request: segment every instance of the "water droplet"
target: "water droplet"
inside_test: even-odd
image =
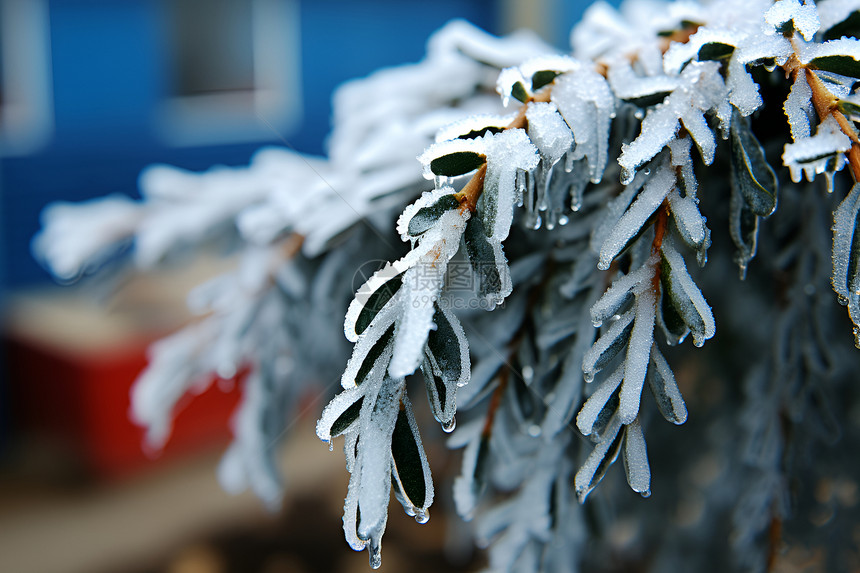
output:
[[[572,172],[574,163],[573,155],[571,152],[567,152],[565,156],[564,171],[568,173]]]
[[[415,518],[416,522],[420,524],[424,524],[428,522],[430,518],[429,514],[429,510],[425,509],[419,509],[416,511]]]
[[[541,428],[539,425],[533,424],[528,427],[527,433],[532,437],[539,437],[541,434]]]
[[[594,381],[595,373],[593,372],[585,372],[583,375],[584,379],[586,383],[590,383]]]
[[[602,320],[593,320],[592,323],[595,328],[598,328],[602,326],[603,322]]]
[[[633,180],[635,176],[635,170],[624,168],[622,168],[621,176],[620,181],[622,185],[626,185],[630,184]]]
[[[569,221],[568,217],[564,215],[560,215],[558,219],[558,224],[562,226],[566,225]]]
[[[651,491],[649,490],[645,490],[647,491],[640,492],[640,494],[643,498],[647,498],[651,496]]]
[[[848,298],[840,294],[840,295],[837,296],[837,299],[840,305],[845,306],[849,303]]]
[[[368,546],[370,568],[374,569],[379,569],[381,566],[381,542],[373,535]]]
[[[644,114],[643,110],[639,109],[637,109],[634,113],[634,117],[639,120],[641,120],[644,118]]]
[[[442,423],[442,428],[444,432],[449,433],[453,432],[455,430],[456,426],[456,420],[453,416],[450,421]]]
[[[651,172],[650,168],[646,168],[642,170],[642,171],[645,176],[649,176],[651,173]]]

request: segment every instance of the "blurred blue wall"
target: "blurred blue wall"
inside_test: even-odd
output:
[[[38,228],[39,212],[46,203],[59,199],[75,201],[116,192],[136,194],[136,179],[142,167],[154,162],[164,162],[199,171],[217,163],[232,165],[246,164],[254,151],[262,145],[280,142],[274,133],[261,133],[258,139],[229,143],[174,146],[167,143],[159,131],[158,114],[170,89],[170,54],[165,38],[164,13],[167,0],[46,0],[52,91],[53,128],[44,143],[34,152],[0,155],[0,287],[17,288],[48,280],[48,276],[29,255],[29,241]],[[301,152],[322,153],[324,137],[329,130],[331,92],[340,82],[367,74],[377,68],[421,59],[427,37],[452,17],[463,17],[489,31],[499,33],[497,1],[493,0],[438,0],[432,3],[379,0],[361,2],[297,0],[300,25],[301,114],[294,128],[282,135]]]

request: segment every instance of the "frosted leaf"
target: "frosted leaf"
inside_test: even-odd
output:
[[[457,139],[475,139],[484,135],[501,132],[516,118],[515,114],[504,115],[482,114],[468,117],[448,125],[438,130],[435,137],[435,142],[440,142]]]
[[[618,159],[622,169],[622,182],[627,183],[632,179],[635,169],[659,153],[674,137],[681,119],[693,136],[702,153],[703,160],[707,163],[713,159],[714,137],[704,118],[704,113],[719,106],[725,98],[726,88],[719,73],[720,66],[717,62],[707,61],[703,62],[692,62],[685,67],[680,77],[681,85],[668,95],[662,103],[650,108],[642,123],[640,135],[630,143],[622,145],[622,152]]]
[[[636,313],[635,308],[625,313],[608,328],[589,349],[584,355],[582,367],[586,382],[591,382],[595,374],[607,365],[627,344],[633,328],[632,324]]]
[[[447,203],[442,202],[448,197],[453,197],[455,192],[453,188],[446,185],[432,191],[425,191],[420,198],[406,207],[397,221],[396,228],[403,241],[408,242],[427,230],[427,225],[433,225],[445,211],[460,206],[456,199]],[[422,223],[419,227],[421,231],[416,233],[416,217],[422,218]]]
[[[403,389],[403,381],[387,379],[380,390],[368,422],[360,427],[359,452],[354,471],[360,472],[360,482],[357,494],[359,514],[358,534],[360,538],[368,539],[372,542],[381,538],[387,519],[391,482],[391,440],[399,410],[398,406]]]
[[[591,308],[590,313],[595,327],[599,327],[606,320],[616,314],[630,298],[632,289],[641,282],[647,279],[649,274],[653,270],[644,265],[637,270],[614,280],[611,286]]]
[[[844,167],[846,160],[842,154],[850,149],[851,141],[841,130],[838,124],[832,116],[828,116],[824,121],[820,123],[814,136],[804,138],[794,143],[786,143],[782,157],[783,163],[789,168],[792,180],[797,184],[801,179],[801,174],[805,174],[808,181],[812,181],[815,175],[829,171],[838,171]]]
[[[558,161],[571,147],[573,143],[573,135],[563,119],[558,113],[556,105],[552,103],[532,102],[527,105],[526,114],[528,125],[528,135],[540,153],[544,161],[551,165]]]
[[[641,170],[630,183],[625,186],[624,190],[604,207],[604,216],[600,223],[594,228],[589,244],[590,249],[595,253],[599,253],[603,244],[605,243],[609,235],[617,226],[618,222],[630,205],[636,195],[649,179],[650,175]]]
[[[668,165],[668,161],[663,161],[646,183],[643,190],[629,208],[619,220],[606,239],[600,249],[598,268],[602,270],[607,270],[614,259],[637,234],[648,219],[660,206],[669,192],[675,184],[674,170]]]
[[[681,182],[683,186],[684,196],[694,201],[697,201],[696,197],[697,191],[697,180],[695,176],[691,154],[692,140],[687,137],[673,139],[668,145],[671,156],[671,164],[676,167],[680,167]]]
[[[818,15],[814,3],[802,3],[798,0],[779,0],[765,12],[765,21],[771,26],[765,30],[768,34],[781,33],[781,29],[787,22],[792,22],[794,27],[807,41],[811,41],[820,26]]]
[[[826,58],[838,58],[843,57],[853,61],[855,67],[860,59],[860,43],[854,38],[846,38],[828,41],[820,43],[809,43],[803,45],[799,55],[800,59],[803,64],[815,63],[822,70],[840,73],[843,75],[852,75],[835,69],[831,69],[826,63],[835,62]],[[852,65],[851,62],[845,61],[845,65]]]
[[[647,449],[641,426],[638,417],[625,427],[624,450],[624,465],[628,483],[633,491],[640,493],[647,497],[650,493],[651,472],[647,456]]]
[[[616,371],[600,384],[581,408],[576,418],[576,425],[582,434],[587,436],[593,433],[596,425],[600,428],[605,427],[608,420],[598,421],[601,417],[614,415],[617,404],[617,399],[612,407],[607,407],[610,399],[619,387],[624,376],[624,368],[622,364]]]
[[[674,75],[670,76],[662,74],[650,76],[643,76],[636,74],[627,58],[619,58],[612,61],[608,73],[608,81],[614,94],[619,98],[641,106],[644,104],[651,105],[658,103],[678,87],[680,79]]]
[[[41,216],[42,230],[33,238],[32,247],[35,256],[60,280],[72,280],[84,273],[95,269],[117,251],[120,246],[132,236],[139,221],[146,211],[142,205],[121,195],[112,195],[107,197],[74,204],[63,202],[52,203],[43,210]]]
[[[419,248],[414,250],[401,261],[407,260],[417,252],[420,257],[414,265],[404,274],[402,286],[398,294],[402,314],[398,320],[389,372],[395,379],[407,376],[416,370],[422,361],[424,345],[430,330],[433,326],[434,303],[438,300],[443,284],[448,261],[452,258],[459,248],[461,237],[469,217],[468,211],[451,210],[445,212],[434,226],[423,234],[419,242]]]
[[[664,296],[669,296],[675,308],[691,331],[694,345],[702,346],[704,342],[715,334],[715,323],[712,311],[706,302],[701,292],[687,272],[686,265],[682,257],[669,241],[664,241],[662,248],[663,260],[661,275],[665,291]]]
[[[432,180],[440,174],[433,171],[438,161],[448,157],[464,157],[462,170],[456,175],[445,173],[448,177],[464,175],[476,169],[480,165],[474,165],[470,163],[472,157],[477,156],[484,157],[487,152],[486,137],[478,137],[473,139],[455,139],[437,142],[431,145],[422,153],[418,157],[419,162],[423,165],[423,175],[425,179]]]
[[[580,68],[580,63],[570,57],[562,55],[544,55],[525,60],[519,67],[523,76],[531,81],[535,74],[542,71],[553,71],[562,74],[576,70]]]
[[[485,466],[489,452],[489,438],[479,434],[468,443],[464,452],[463,457],[461,474],[455,478],[453,486],[453,496],[457,512],[463,519],[468,520],[472,519],[479,497],[485,487],[484,474],[486,470]]]
[[[367,386],[360,386],[351,388],[343,391],[334,397],[325,408],[316,425],[316,434],[322,441],[329,442],[335,437],[347,431],[358,418],[363,402]]]
[[[147,351],[149,362],[132,387],[130,417],[136,424],[146,427],[146,442],[150,448],[163,448],[172,428],[172,410],[181,397],[196,384],[207,383],[213,366],[194,359],[216,341],[220,324],[216,319],[210,318],[190,325],[152,344]]]
[[[768,67],[770,70],[770,65],[783,65],[794,50],[789,40],[780,34],[766,35],[768,34],[755,34],[748,38],[744,44],[738,48],[737,55],[739,62],[743,64],[756,64],[764,62],[768,62]]]
[[[783,108],[788,119],[791,131],[792,139],[796,142],[810,136],[810,117],[813,112],[811,99],[812,93],[806,78],[806,71],[802,71],[794,75],[795,78],[788,96],[784,104]]]
[[[821,26],[821,29],[826,31],[838,24],[846,20],[852,12],[860,10],[860,2],[857,0],[827,0],[816,5]]]
[[[512,96],[521,101],[528,95],[525,91],[528,83],[519,68],[515,67],[510,67],[502,70],[499,75],[496,86],[496,90],[502,97],[502,102],[504,107],[508,107]]]
[[[351,342],[356,342],[383,308],[388,305],[397,303],[397,294],[401,286],[404,272],[393,265],[389,264],[373,274],[358,290],[348,308],[344,324],[345,337]]]
[[[462,19],[455,19],[433,34],[428,43],[428,54],[430,58],[453,54],[465,54],[468,58],[487,63],[497,68],[502,68],[520,63],[525,58],[554,53],[555,49],[542,41],[536,34],[527,30],[521,30],[503,38],[492,35]]]
[[[703,26],[695,33],[690,36],[688,42],[673,42],[663,57],[663,67],[667,75],[678,75],[686,63],[700,55],[702,48],[708,44],[720,44],[735,47],[741,45],[746,38],[748,31],[738,27],[730,29],[708,26]]]
[[[610,422],[607,428],[604,439],[596,445],[576,474],[574,481],[576,494],[581,504],[584,502],[587,496],[597,485],[603,477],[609,467],[616,460],[621,448],[623,435],[620,431],[621,424],[616,415]]]
[[[641,290],[637,295],[635,306],[635,318],[627,349],[624,365],[624,380],[621,387],[618,413],[619,419],[623,424],[630,424],[638,415],[641,393],[647,371],[650,358],[655,320],[656,297],[651,284],[646,282]],[[652,263],[647,265],[653,268]]]
[[[654,344],[651,351],[652,368],[649,368],[647,379],[653,396],[657,404],[658,409],[666,420],[676,424],[683,424],[687,418],[687,409],[676,382],[674,375],[665,359]]]
[[[433,502],[434,490],[428,461],[421,440],[409,398],[404,394],[402,398],[403,407],[398,413],[391,440],[392,467],[397,496],[407,514],[415,517],[419,523],[425,522],[428,517],[427,510]]]
[[[855,236],[858,231],[857,227],[858,217],[860,213],[860,184],[855,184],[846,196],[835,210],[833,215],[832,276],[832,287],[839,297],[841,302],[845,304],[852,292],[857,292],[858,288],[856,270],[854,276],[848,276],[852,260],[856,259],[857,255],[854,251]]]
[[[444,283],[444,265],[428,263],[416,265],[404,274],[402,293],[402,313],[395,334],[395,344],[389,372],[393,377],[403,377],[412,373],[419,366],[428,334],[434,326],[433,319],[435,304]]]
[[[341,379],[342,388],[351,388],[364,382],[368,377],[375,379],[383,374],[388,364],[386,358],[390,358],[390,353],[394,336],[396,310],[390,308],[380,312],[375,320],[359,338],[353,349],[353,353],[347,364]]]
[[[466,385],[470,378],[470,363],[469,346],[467,338],[460,322],[451,310],[437,305],[433,319],[436,327],[428,334],[428,352],[434,357],[435,365],[447,383],[451,385],[452,390]]]
[[[699,247],[704,243],[705,237],[705,225],[704,220],[695,201],[688,197],[681,197],[677,189],[673,189],[668,195],[668,200],[671,213],[681,236],[685,243],[695,248]]]
[[[726,83],[729,93],[729,102],[739,110],[743,116],[749,116],[763,104],[758,85],[747,70],[745,65],[740,59],[739,54],[735,53],[729,60],[728,71]]]
[[[615,97],[606,80],[599,74],[589,69],[584,68],[562,76],[556,80],[552,95],[552,101],[557,107],[572,131],[575,147],[570,158],[572,161],[586,158],[589,166],[589,179],[594,183],[598,183],[602,178],[608,159],[609,134],[612,119],[615,115]]]
[[[502,241],[507,238],[513,218],[513,210],[516,199],[516,175],[518,170],[531,171],[537,166],[540,159],[537,150],[523,129],[510,129],[488,138],[487,149],[488,160],[483,192],[480,199],[479,204],[486,234],[495,241]]]

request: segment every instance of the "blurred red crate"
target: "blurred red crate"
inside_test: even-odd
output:
[[[99,477],[117,477],[189,452],[226,443],[230,437],[230,417],[240,398],[237,381],[216,380],[200,395],[187,395],[177,404],[173,433],[163,452],[146,453],[143,446],[144,430],[129,419],[130,392],[135,379],[146,365],[146,350],[150,342],[177,328],[188,319],[183,302],[169,304],[151,297],[151,284],[146,284],[147,300],[127,295],[121,304],[105,308],[69,288],[34,294],[30,293],[9,297],[4,330],[10,414],[14,433],[23,438],[34,437],[60,447]]]

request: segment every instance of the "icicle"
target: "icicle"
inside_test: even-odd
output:
[[[572,172],[574,163],[574,155],[573,151],[568,151],[564,157],[564,169],[566,173]]]
[[[523,207],[526,190],[526,172],[522,170],[518,170],[516,174],[517,198],[517,207]]]

